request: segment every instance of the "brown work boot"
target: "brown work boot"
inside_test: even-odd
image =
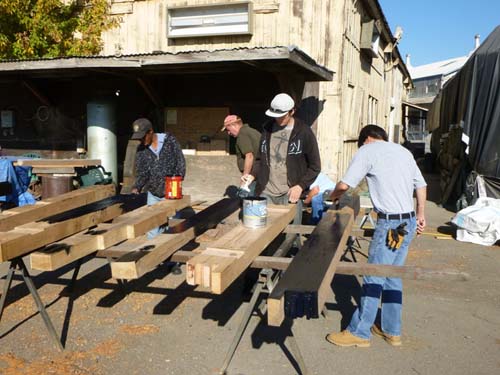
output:
[[[358,347],[370,347],[370,340],[360,338],[354,335],[348,330],[345,330],[339,333],[330,333],[326,338],[329,342],[338,346],[345,347],[355,346]]]
[[[384,333],[377,325],[373,325],[371,328],[372,335],[373,334],[382,338],[388,343],[393,346],[400,346],[402,345],[401,336],[394,336]]]

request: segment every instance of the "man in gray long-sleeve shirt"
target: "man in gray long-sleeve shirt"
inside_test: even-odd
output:
[[[359,150],[354,157],[345,175],[337,185],[331,196],[332,201],[338,199],[348,188],[357,186],[362,179],[366,177],[372,202],[378,217],[373,237],[369,249],[368,263],[400,266],[404,264],[410,243],[415,234],[423,232],[426,224],[424,210],[426,198],[426,183],[410,152],[398,144],[387,142],[388,137],[385,130],[375,125],[367,125],[361,130],[358,141]],[[361,302],[354,314],[347,329],[339,333],[332,333],[327,336],[328,341],[339,346],[351,346],[366,347],[370,346],[370,338],[372,333],[382,338],[392,346],[401,346],[402,283],[401,278],[365,276],[363,282]],[[380,300],[382,304],[381,325],[374,325]],[[393,233],[400,228],[406,230],[408,234],[397,237],[400,241],[393,241]],[[416,191],[417,208],[415,214],[413,199],[413,191]]]

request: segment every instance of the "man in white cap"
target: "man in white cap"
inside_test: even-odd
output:
[[[260,143],[260,161],[254,164],[251,175],[257,179],[257,192],[275,204],[298,203],[296,221],[301,221],[302,202],[300,199],[302,195],[314,181],[321,169],[320,155],[316,138],[309,126],[294,116],[295,106],[294,100],[287,94],[282,93],[275,96],[265,114],[275,120],[264,125]]]

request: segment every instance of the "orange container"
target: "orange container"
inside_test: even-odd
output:
[[[183,177],[181,176],[168,176],[166,177],[165,186],[165,198],[168,199],[180,199],[183,197],[182,194],[182,183]]]

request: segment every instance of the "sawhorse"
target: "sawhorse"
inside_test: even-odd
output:
[[[217,374],[223,375],[227,374],[227,370],[247,327],[252,315],[255,310],[261,294],[269,294],[277,283],[281,275],[281,271],[277,271],[269,268],[263,268],[259,274],[259,278],[255,286],[249,303],[242,318],[233,338],[232,342],[229,348],[222,366]],[[295,338],[293,330],[293,322],[286,322],[290,329],[286,338],[285,344],[288,344],[291,353],[299,368],[301,375],[307,375],[308,373],[305,363],[298,345]],[[278,249],[273,255],[273,257],[285,256],[288,252],[294,243],[298,242],[300,246],[300,235],[294,235],[288,234],[286,238]],[[258,308],[263,316],[266,314],[267,305],[263,303]]]
[[[27,287],[34,300],[41,315],[48,331],[57,348],[61,351],[63,351],[64,347],[61,340],[57,334],[51,320],[41,299],[31,276],[29,273],[22,257],[18,257],[11,260],[9,265],[9,269],[4,282],[4,286],[2,295],[0,299],[0,322],[3,314],[8,293],[11,287],[13,276],[16,271],[20,271],[20,272]],[[81,266],[82,260],[78,260],[70,283],[67,290],[71,291],[76,281],[77,276]]]

